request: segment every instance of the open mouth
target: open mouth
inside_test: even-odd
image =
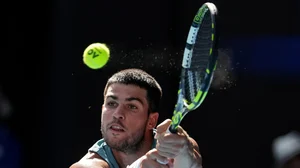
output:
[[[110,129],[116,132],[124,132],[125,131],[121,126],[117,125],[114,125],[110,126]]]

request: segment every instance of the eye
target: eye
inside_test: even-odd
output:
[[[117,103],[113,101],[110,101],[106,103],[107,106],[112,107],[116,107],[117,105]]]
[[[130,104],[128,106],[129,109],[134,110],[138,109],[137,106]]]

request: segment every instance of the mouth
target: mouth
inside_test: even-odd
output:
[[[119,125],[115,124],[114,124],[110,126],[109,129],[115,132],[125,132],[125,129]]]

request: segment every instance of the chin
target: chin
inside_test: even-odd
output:
[[[107,141],[109,141],[113,143],[118,143],[122,142],[127,139],[129,138],[127,136],[123,134],[118,134],[110,133],[108,134],[107,135],[105,139]]]

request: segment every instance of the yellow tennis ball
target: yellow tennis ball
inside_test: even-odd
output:
[[[103,67],[108,62],[110,55],[110,51],[108,47],[105,44],[101,43],[92,43],[94,44],[90,44],[84,51],[83,56],[83,61],[89,68],[94,69],[98,69]]]

